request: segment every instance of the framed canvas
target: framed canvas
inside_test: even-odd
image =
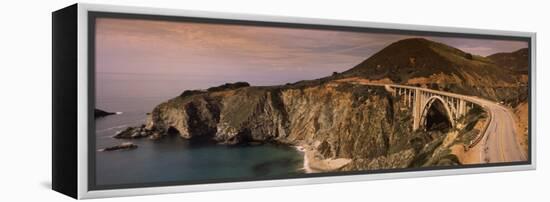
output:
[[[535,169],[535,33],[302,18],[88,4],[76,4],[53,12],[53,161],[52,188],[73,198],[90,198],[335,182],[526,170]]]

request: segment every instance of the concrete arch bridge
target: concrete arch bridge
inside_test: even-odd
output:
[[[526,152],[521,149],[517,137],[516,122],[514,113],[508,108],[492,101],[477,97],[429,89],[420,87],[392,84],[363,83],[359,82],[358,84],[374,86],[382,86],[396,97],[399,97],[401,102],[407,107],[412,110],[413,122],[413,130],[430,127],[430,119],[433,118],[432,114],[432,110],[436,109],[444,114],[435,118],[445,118],[451,128],[457,127],[458,121],[461,117],[466,115],[468,111],[477,105],[487,112],[488,116],[487,123],[476,139],[471,142],[469,146],[469,151],[479,153],[478,163],[513,162],[528,160]]]

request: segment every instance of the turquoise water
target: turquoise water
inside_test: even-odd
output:
[[[159,140],[140,139],[128,140],[113,139],[113,135],[129,126],[136,126],[145,122],[146,112],[159,102],[158,99],[142,99],[129,102],[125,99],[117,99],[113,98],[101,103],[105,110],[123,112],[122,114],[96,119],[96,150],[119,144],[123,142],[132,142],[138,145],[138,149],[104,152],[96,151],[96,185],[112,185],[169,182],[188,182],[198,180],[228,180],[240,178],[285,176],[293,174],[304,173],[301,169],[303,162],[303,154],[292,147],[279,145],[267,144],[251,146],[232,146],[212,144],[195,145],[177,135]]]

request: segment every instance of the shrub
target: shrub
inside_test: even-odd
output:
[[[234,83],[227,83],[216,87],[212,87],[207,89],[208,92],[213,92],[225,90],[230,89],[236,89],[245,87],[249,87],[250,85],[249,83],[245,82],[236,82]]]
[[[204,93],[204,91],[198,90],[185,90],[184,92],[180,94],[180,97],[185,97],[198,94]]]

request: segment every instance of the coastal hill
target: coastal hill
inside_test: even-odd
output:
[[[412,38],[398,41],[388,46],[349,70],[339,74],[336,78],[345,78],[354,77],[371,80],[384,80],[394,83],[419,86],[440,90],[462,94],[478,96],[497,101],[506,100],[513,96],[513,92],[517,92],[517,82],[521,80],[521,74],[506,68],[500,67],[497,62],[485,57],[471,54],[450,46],[440,43],[421,38]],[[497,58],[501,54],[495,54]]]
[[[522,49],[513,52],[505,53],[499,53],[493,54],[487,57],[493,61],[495,65],[516,71],[525,72],[528,70],[529,62],[529,51],[526,47]]]

